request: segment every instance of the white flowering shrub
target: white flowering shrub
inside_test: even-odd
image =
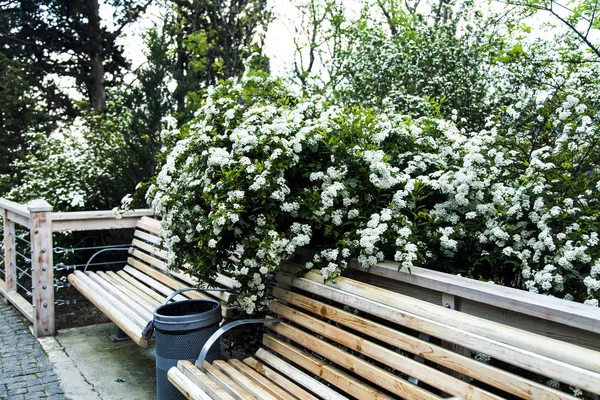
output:
[[[277,80],[258,73],[247,73],[240,81],[230,80],[210,89],[206,100],[192,121],[178,132],[170,130],[169,137],[184,136],[174,145],[147,196],[154,209],[163,216],[161,234],[171,250],[170,263],[205,279],[222,270],[237,279],[242,309],[251,314],[261,307],[270,275],[301,246],[318,247],[318,252],[306,268],[319,267],[327,279],[335,279],[354,256],[365,268],[385,259],[397,260],[400,268],[423,266],[519,286],[535,291],[597,304],[600,293],[600,250],[598,232],[598,191],[600,187],[597,95],[581,89],[591,82],[586,74],[573,74],[563,89],[542,96],[534,90],[523,94],[523,101],[510,107],[478,133],[457,127],[453,120],[413,119],[388,110],[338,106],[321,96],[296,97]]]
[[[415,115],[440,115],[449,116],[452,110],[457,110],[461,117],[468,117],[471,124],[477,123],[488,114],[490,107],[485,100],[490,86],[489,67],[502,41],[497,33],[485,29],[480,13],[471,11],[477,6],[470,4],[468,10],[461,10],[458,4],[455,11],[463,16],[461,20],[454,19],[442,20],[432,23],[433,14],[428,17],[420,14],[412,15],[398,9],[393,11],[398,14],[394,20],[394,31],[389,33],[385,23],[369,23],[372,17],[369,13],[363,16],[345,33],[350,44],[342,55],[343,61],[340,73],[344,78],[336,88],[337,93],[346,103],[373,106],[387,104],[400,112]]]
[[[23,203],[36,198],[42,198],[49,202],[57,211],[101,209],[113,208],[127,191],[131,191],[135,185],[128,174],[127,167],[130,163],[123,134],[128,128],[131,116],[127,110],[115,105],[113,111],[105,114],[89,113],[68,122],[61,122],[51,134],[33,132],[29,134],[31,147],[25,160],[16,162],[13,167],[20,172],[18,185],[12,188],[7,197]]]

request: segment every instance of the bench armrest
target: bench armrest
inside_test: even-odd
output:
[[[254,319],[238,320],[230,323],[221,327],[214,333],[211,336],[206,342],[201,350],[197,360],[196,359],[195,365],[199,370],[204,371],[204,367],[203,366],[206,356],[215,342],[219,340],[222,335],[228,331],[236,327],[241,325],[252,324],[261,324],[275,322],[281,322],[285,319],[275,318],[268,318],[266,319]]]
[[[220,291],[224,292],[231,291],[231,289],[223,288],[206,288],[192,287],[188,287],[190,288],[185,288],[179,289],[175,291],[166,297],[162,304],[163,305],[165,305],[175,297],[181,293],[188,291],[197,291],[201,292],[212,291]]]
[[[93,254],[88,260],[84,268],[83,272],[85,273],[92,260],[98,255],[104,252],[111,251],[130,251],[131,247],[124,248],[122,247],[116,247],[112,248],[108,248],[100,250]]]

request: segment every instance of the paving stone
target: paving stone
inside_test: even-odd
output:
[[[11,382],[6,385],[8,390],[13,390],[21,388],[26,387],[28,386],[26,382],[25,381],[22,381],[18,382]]]
[[[60,381],[48,359],[37,341],[30,332],[26,321],[12,307],[0,301],[0,398],[4,400],[28,400],[41,399],[68,400],[61,386]]]
[[[15,389],[9,389],[8,391],[8,395],[11,396],[15,395],[24,394],[28,393],[28,389],[25,387],[21,388]]]

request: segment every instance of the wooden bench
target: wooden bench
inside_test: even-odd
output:
[[[266,324],[271,331],[263,336],[262,347],[253,356],[242,360],[203,362],[199,367],[187,361],[181,361],[168,372],[169,379],[188,399],[397,399],[438,399],[442,398],[481,399],[520,398],[533,399],[577,399],[569,391],[550,387],[544,384],[550,379],[578,388],[588,393],[600,394],[600,352],[574,345],[446,308],[344,277],[337,279],[336,283],[325,283],[320,271],[314,270],[301,277],[289,273],[294,269],[288,265],[276,276],[280,287],[274,288],[270,311],[285,321]],[[464,349],[456,352],[442,346],[446,341]],[[472,350],[465,354],[464,348]]]
[[[126,267],[116,272],[106,272],[76,271],[68,276],[68,281],[98,308],[128,336],[141,347],[148,347],[148,341],[142,337],[142,331],[149,321],[153,320],[153,312],[170,293],[181,288],[198,286],[198,281],[186,274],[167,270],[166,263],[167,251],[161,247],[158,232],[161,223],[154,218],[142,217],[137,223]],[[177,296],[172,300],[177,301],[189,298],[215,298],[221,301],[223,317],[230,317],[232,313],[231,303],[236,299],[232,292],[211,292],[211,295],[195,292],[186,292]],[[215,283],[226,288],[232,288],[232,280],[219,274]]]

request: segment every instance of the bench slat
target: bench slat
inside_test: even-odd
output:
[[[136,229],[134,232],[134,237],[136,237],[144,241],[151,243],[155,245],[160,245],[161,241],[162,242],[161,238],[155,235]]]
[[[138,221],[136,225],[136,229],[140,229],[145,230],[157,236],[158,236],[160,227],[160,221],[157,220],[153,218],[147,217],[143,217],[138,220]]]
[[[188,378],[180,371],[176,368],[171,368],[167,375],[168,379],[187,399],[196,400],[214,400],[201,389],[192,381]]]
[[[135,315],[136,319],[144,324],[151,320],[153,317],[152,312],[135,301],[135,299],[128,296],[118,288],[107,281],[97,274],[89,271],[86,274],[89,278],[105,290],[128,309],[131,311],[131,315]]]
[[[231,379],[241,387],[249,393],[258,399],[273,400],[278,400],[275,396],[271,395],[268,391],[264,390],[262,387],[246,376],[238,371],[225,361],[221,360],[216,360],[212,363],[213,367],[219,368],[223,372]]]
[[[283,375],[290,377],[297,383],[307,389],[316,394],[321,398],[325,400],[348,400],[348,398],[342,395],[293,366],[271,353],[262,348],[260,348],[254,355],[269,365]],[[263,345],[267,337],[268,336],[263,336]]]
[[[254,358],[248,357],[242,361],[247,365],[252,368],[260,374],[266,377],[280,386],[289,392],[294,394],[299,400],[318,400],[318,398],[314,396],[293,382],[277,372],[273,370]]]
[[[502,398],[430,367],[346,331],[326,322],[319,320],[277,302],[271,302],[271,311],[286,319],[311,330],[316,333],[335,341],[345,347],[361,353],[407,375],[429,384],[447,393],[463,398],[498,400]],[[338,357],[328,358],[332,361],[338,363]]]
[[[157,258],[161,261],[167,260],[167,252],[164,250],[152,244],[146,243],[138,239],[133,238],[132,243],[133,247],[140,249],[148,253],[151,257]]]
[[[83,273],[80,271],[75,271],[74,274],[90,288],[95,292],[99,293],[107,304],[109,304],[115,309],[119,310],[122,314],[127,316],[134,324],[140,327],[145,326],[148,321],[147,319],[140,316],[137,312],[130,308],[128,303],[119,299],[88,275],[86,274],[95,274],[91,272]]]
[[[266,333],[263,337],[263,344],[272,351],[284,357],[299,366],[322,379],[339,388],[343,393],[353,397],[368,399],[381,399],[390,400],[395,398],[379,390],[372,387],[358,379],[318,358],[314,356],[294,345],[285,342]],[[314,392],[320,396],[322,392]]]
[[[86,276],[82,273],[77,275],[73,273],[68,276],[68,281],[83,294],[99,309],[112,321],[116,324],[137,344],[142,348],[146,348],[148,344],[147,340],[143,339],[141,333],[143,328],[134,324],[128,316],[117,309],[105,299],[101,291],[95,291],[81,278]]]
[[[298,398],[291,393],[285,390],[275,383],[257,372],[239,360],[233,359],[228,360],[228,364],[260,386],[264,390],[279,400],[298,400]]]
[[[206,375],[210,377],[214,381],[236,399],[241,400],[255,400],[255,397],[249,393],[241,387],[235,382],[226,374],[218,368],[212,365],[207,362],[204,363],[204,368]]]
[[[192,287],[198,286],[198,279],[191,276],[180,271],[173,271],[168,269],[166,262],[165,262],[139,250],[135,249],[129,251],[131,255],[150,265],[155,269],[169,276],[172,276]],[[218,298],[226,303],[232,303],[235,299],[235,295],[230,292],[210,292],[209,298],[212,297]],[[226,285],[224,282],[230,283],[232,280],[221,275],[222,276],[217,276],[216,282],[230,289],[234,284]]]
[[[267,325],[273,331],[311,351],[358,375],[380,387],[406,399],[439,399],[439,397],[394,375],[347,352],[312,335],[292,326],[287,323],[281,322]],[[392,398],[357,380],[341,389],[345,392],[354,395],[354,390],[361,394],[356,397],[372,396],[376,398]],[[319,361],[316,366],[323,371],[323,375],[318,375],[326,379],[325,374],[336,377],[331,383],[338,384],[335,380],[350,383],[353,379],[343,371],[335,369]],[[287,358],[309,369],[303,364],[310,360],[306,356],[297,351],[291,352],[289,348],[279,346],[276,350]]]
[[[196,368],[194,364],[187,360],[180,360],[178,363],[177,368],[189,379],[196,385],[206,392],[212,399],[230,400],[234,400],[234,397],[209,378],[205,373]],[[174,367],[170,369],[176,368]]]
[[[153,267],[157,270],[163,271],[167,270],[166,262],[159,259],[136,248],[131,248],[129,252],[130,255],[142,261],[147,264],[151,265]]]
[[[111,275],[102,271],[98,271],[96,274],[104,280],[124,294],[127,298],[132,300],[144,309],[152,314],[158,304],[154,299],[148,296],[143,292],[127,282],[114,273]]]
[[[134,268],[129,265],[124,267],[123,271],[157,291],[158,293],[163,295],[162,301],[175,290],[165,285],[153,278]],[[186,300],[188,298],[180,294],[173,298],[173,300],[178,301]]]
[[[461,325],[464,319],[474,318],[481,322],[481,326],[491,330],[498,324],[426,303],[428,306],[441,308],[453,316],[452,325],[443,324],[435,320],[412,314],[403,310],[402,307],[417,300],[391,292],[395,295],[402,296],[402,303],[386,296],[378,295],[376,288],[371,287],[370,290],[361,290],[361,285],[341,283],[343,278],[339,278],[337,284],[324,284],[321,274],[309,273],[309,278],[296,278],[280,272],[277,279],[292,286],[315,293],[329,299],[349,306],[390,321],[471,349],[520,367],[595,393],[600,393],[600,374],[526,350],[511,345],[454,326]],[[532,334],[531,345],[539,348],[540,342],[553,343],[557,341],[537,335]],[[511,327],[507,334],[511,337],[525,332]],[[594,351],[585,349],[589,357]],[[587,363],[599,362],[594,360],[588,360]]]
[[[522,349],[526,349],[549,358],[596,372],[600,374],[600,353],[592,350],[511,327],[495,322],[462,313],[455,310],[448,309],[384,289],[379,288],[351,279],[341,277],[334,284],[328,285],[395,307],[419,316],[432,319],[451,326],[458,326],[473,333]],[[306,277],[320,283],[325,283],[320,271],[310,271]]]
[[[359,332],[363,332],[369,336],[461,373],[522,398],[530,397],[534,398],[563,399],[576,400],[576,398],[549,387],[465,356],[428,342],[423,341],[394,329],[308,297],[279,288],[274,288],[273,295],[276,298]]]
[[[130,284],[137,289],[141,290],[147,295],[152,298],[159,303],[163,303],[165,296],[158,293],[154,290],[148,286],[147,286],[140,281],[134,278],[134,277],[123,270],[115,272],[118,276]]]
[[[100,276],[106,275],[105,279],[110,280],[113,284],[126,290],[131,293],[136,295],[139,301],[142,301],[147,308],[152,311],[159,305],[160,305],[160,301],[151,296],[144,290],[132,284],[116,273],[112,271],[109,271],[105,273],[98,272]],[[142,284],[144,288],[148,288]]]

